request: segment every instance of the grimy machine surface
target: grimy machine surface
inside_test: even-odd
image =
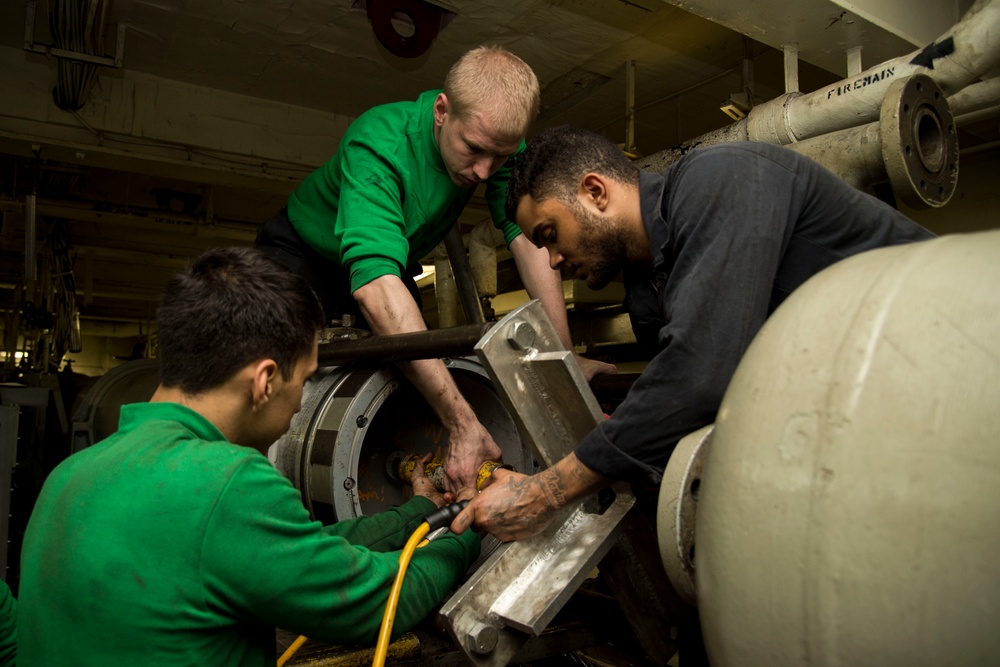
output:
[[[484,557],[436,616],[437,627],[406,634],[390,650],[389,665],[542,665],[547,657],[594,647],[622,629],[639,648],[640,664],[666,664],[677,648],[672,628],[698,615],[708,662],[717,667],[752,665],[1000,665],[1000,384],[1000,230],[872,251],[836,264],[804,284],[769,319],[746,353],[725,395],[716,423],[682,439],[667,465],[652,527],[625,484],[571,507],[542,535],[521,542],[484,544]],[[393,452],[440,451],[448,442],[421,398],[387,365],[338,366],[340,353],[388,362],[427,355],[444,356],[461,388],[512,464],[523,471],[552,464],[604,417],[571,354],[562,349],[538,302],[530,302],[494,324],[326,348],[326,367],[307,388],[302,411],[271,452],[277,465],[303,492],[304,503],[324,522],[374,511],[403,499],[400,490],[384,469],[384,459]],[[96,400],[76,411],[75,431],[100,439],[95,425],[110,423],[111,405],[94,406],[129,394],[121,388],[95,387]],[[326,665],[365,664],[364,651],[305,646],[292,664]],[[148,364],[107,376],[150,392]],[[612,605],[588,588],[595,566]],[[624,664],[585,659],[574,664]]]
[[[603,415],[571,354],[563,349],[539,305],[533,301],[501,321],[391,337],[350,338],[320,345],[320,369],[305,387],[302,406],[287,432],[268,452],[273,463],[302,492],[303,502],[315,518],[325,523],[381,511],[405,500],[404,489],[386,465],[401,453],[444,453],[448,437],[427,404],[391,362],[432,356],[443,358],[459,388],[502,450],[505,462],[526,473],[560,459]],[[465,583],[426,630],[407,637],[388,657],[400,664],[517,664],[603,643],[613,634],[640,632],[648,637],[649,647],[635,647],[639,655],[658,650],[667,660],[673,652],[669,628],[647,614],[657,591],[635,560],[636,546],[621,538],[622,520],[634,501],[625,484],[570,510],[543,535],[528,541],[504,545],[485,535],[482,555]],[[148,400],[157,385],[157,364],[153,359],[125,363],[99,379],[74,412],[74,451],[94,444],[115,431],[121,404]],[[575,603],[572,620],[554,629],[548,626],[603,557],[602,569],[615,570],[625,592],[617,601],[603,590]],[[357,658],[358,652],[307,644],[289,664],[324,665]],[[645,526],[642,532],[643,552],[653,569],[661,570],[653,527]]]
[[[641,546],[621,535],[634,500],[626,484],[567,510],[546,532],[532,539],[503,545],[491,537],[484,538],[483,555],[459,590],[442,606],[436,622],[453,640],[444,651],[436,650],[434,639],[422,634],[401,643],[400,663],[506,665],[542,658],[607,641],[607,632],[596,628],[603,621],[606,628],[624,627],[644,641],[637,654],[659,654],[663,665],[673,653],[667,616],[649,618],[664,590],[670,588],[662,571],[653,526],[640,530]],[[478,324],[454,329],[329,345],[321,355],[321,366],[359,358],[388,362],[431,356],[442,356],[459,386],[504,453],[504,461],[525,472],[557,462],[604,416],[571,353],[563,349],[539,302],[529,302],[495,324]],[[373,512],[403,500],[402,490],[385,464],[403,453],[442,452],[448,441],[429,408],[392,366],[358,369],[336,365],[322,370],[308,387],[302,409],[273,451],[277,467],[299,487],[311,512],[326,522]],[[590,619],[559,632],[544,632],[603,558],[617,601],[604,599]],[[477,358],[447,355],[473,351]],[[645,564],[637,561],[636,551],[645,555]],[[673,604],[684,604],[670,591]]]

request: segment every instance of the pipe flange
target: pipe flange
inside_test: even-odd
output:
[[[947,203],[956,189],[958,176],[958,143],[954,119],[944,93],[934,80],[922,73],[894,82],[888,89],[882,103],[880,115],[880,134],[883,160],[894,192],[908,205],[914,208],[939,207]]]
[[[713,433],[714,423],[682,438],[668,461],[660,487],[657,511],[657,533],[661,556],[667,575],[679,595],[687,602],[695,605],[697,596],[694,559],[695,551],[695,526],[698,495],[704,462]]]

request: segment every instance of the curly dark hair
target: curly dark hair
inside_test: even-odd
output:
[[[316,332],[324,325],[323,310],[314,292],[302,278],[254,248],[226,247],[207,251],[194,260],[186,269],[171,278],[158,308],[157,319],[161,384],[194,395],[221,386],[248,364],[266,358],[274,359],[284,377],[289,378],[296,363],[311,351]]]
[[[505,212],[509,220],[516,221],[517,206],[526,195],[537,201],[554,198],[568,205],[573,205],[578,184],[586,173],[595,172],[615,180],[637,186],[639,171],[629,160],[619,146],[602,136],[589,131],[564,125],[545,130],[529,141],[525,150],[514,159],[507,188]]]

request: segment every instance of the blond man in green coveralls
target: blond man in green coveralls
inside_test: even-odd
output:
[[[426,328],[418,303],[419,295],[408,270],[444,239],[479,185],[483,184],[493,223],[503,233],[529,296],[539,299],[567,349],[572,349],[560,275],[549,266],[546,253],[535,247],[503,212],[510,159],[524,149],[524,139],[539,110],[539,83],[527,63],[501,47],[481,47],[469,51],[452,66],[441,90],[426,91],[415,100],[375,106],[352,122],[333,157],[309,176],[289,198],[287,208],[261,226],[256,245],[306,278],[322,298],[327,315],[356,314],[378,335],[420,331]],[[400,364],[450,434],[445,469],[451,490],[472,486],[481,462],[500,459],[500,449],[475,415],[441,360],[429,359]],[[577,356],[586,378],[616,371],[612,365]]]

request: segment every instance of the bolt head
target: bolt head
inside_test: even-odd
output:
[[[493,626],[487,625],[481,625],[468,633],[468,638],[469,650],[474,653],[480,655],[486,655],[493,651],[498,642],[498,632]]]
[[[526,350],[531,348],[534,344],[536,340],[536,333],[533,327],[527,322],[516,322],[513,326],[508,334],[508,341],[512,348],[519,350]]]

